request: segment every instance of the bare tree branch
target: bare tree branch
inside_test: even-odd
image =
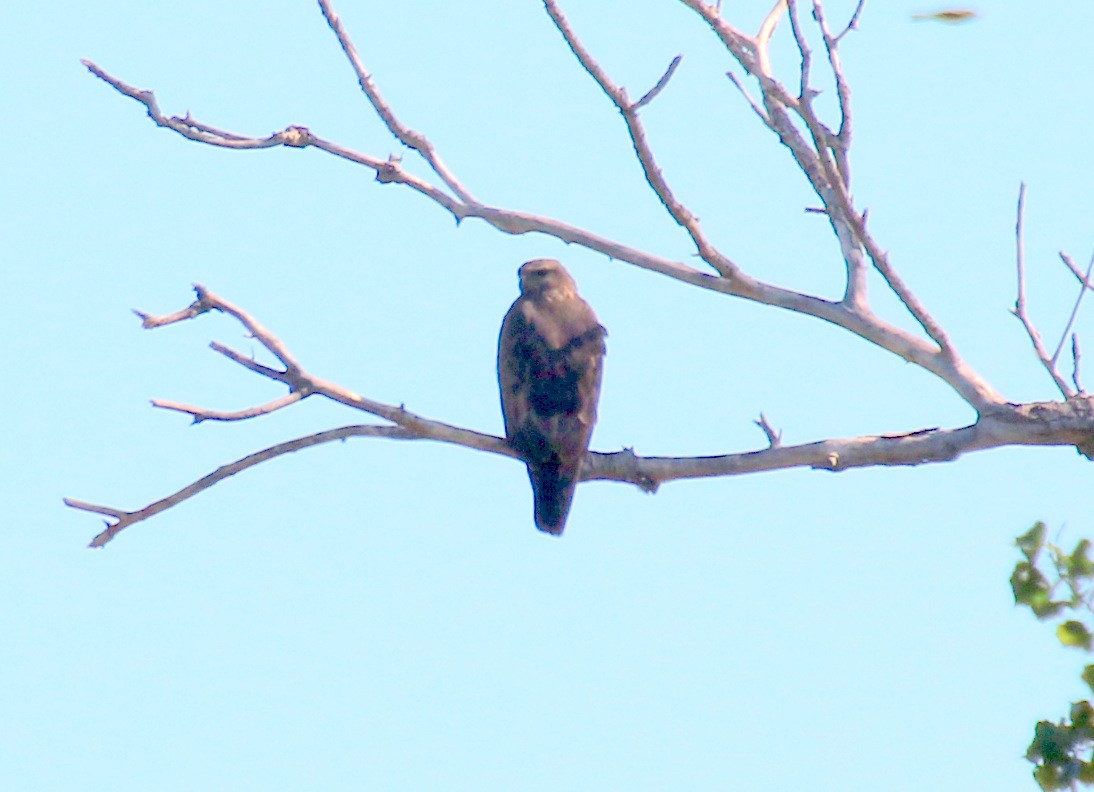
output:
[[[1057,346],[1052,356],[1051,361],[1054,367],[1057,365],[1061,352],[1074,324],[1081,306],[1084,297],[1088,289],[1087,285],[1090,281],[1091,276],[1094,271],[1094,256],[1093,254],[1084,276],[1080,280],[1080,287],[1076,300]]]
[[[464,203],[404,170],[396,159],[385,160],[348,149],[312,134],[306,127],[292,126],[272,138],[283,138],[279,144],[298,148],[311,146],[374,170],[379,183],[400,183],[433,200],[459,220],[476,216],[505,234],[541,233],[698,287],[819,318],[843,328],[942,378],[979,411],[1004,400],[961,360],[943,360],[930,345],[898,327],[883,321],[868,311],[758,281],[737,270],[733,280],[708,274],[681,262],[668,259],[612,240],[552,218],[513,210]],[[89,70],[121,93],[142,102],[155,122],[192,140],[217,145],[220,140],[264,142],[220,130],[210,139],[210,125],[198,125],[191,117],[166,119],[156,106],[153,92],[136,89],[88,61]],[[754,43],[723,21],[718,19],[718,35],[741,49],[742,56],[754,63]],[[792,124],[786,121],[786,125],[797,136]]]
[[[604,480],[630,483],[652,493],[660,484],[676,480],[730,476],[803,467],[836,472],[867,466],[906,466],[954,460],[965,453],[1010,445],[1080,445],[1094,433],[1094,400],[1085,399],[1064,404],[1054,403],[1023,405],[1012,411],[982,418],[977,424],[955,429],[928,429],[910,433],[827,440],[796,446],[781,446],[776,442],[766,450],[709,457],[638,457],[630,450],[607,454],[590,452],[582,471],[583,481]],[[68,498],[63,503],[75,509],[106,515],[117,520],[92,540],[90,547],[101,547],[128,526],[147,519],[244,470],[281,455],[323,443],[355,437],[379,437],[404,440],[426,439],[399,427],[360,425],[338,428],[288,441],[252,454],[221,467],[175,493],[133,512]],[[515,453],[507,448],[481,449],[516,457]]]
[[[857,5],[844,30],[834,38],[837,43],[844,38],[847,34],[853,30],[857,30],[857,24],[861,14],[865,6],[866,0],[859,0]]]
[[[212,309],[229,314],[247,328],[255,339],[287,367],[282,371],[262,366],[219,344],[212,344],[213,348],[252,371],[283,383],[290,388],[290,395],[299,396],[294,401],[312,395],[321,395],[331,400],[385,419],[422,438],[439,440],[481,450],[514,455],[505,440],[426,419],[409,412],[404,406],[389,405],[366,398],[338,385],[314,376],[303,369],[282,342],[247,312],[215,294],[198,283],[193,287],[198,295],[198,302],[206,310],[192,312],[194,317]],[[293,402],[278,400],[251,410],[249,415],[217,412],[171,402],[162,402],[156,405],[189,414],[198,419],[240,420],[265,414]],[[187,318],[188,309],[161,317],[148,317],[147,321],[156,327]]]
[[[975,424],[953,429],[930,428],[906,433],[826,440],[795,446],[780,446],[752,452],[705,457],[637,457],[627,451],[611,454],[590,454],[582,480],[623,480],[622,471],[637,471],[656,485],[673,480],[728,476],[801,467],[838,472],[860,467],[887,466],[910,466],[954,460],[966,453],[1005,446],[1080,446],[1094,437],[1094,398],[1085,397],[1065,402],[1033,403],[1002,408],[981,417]]]
[[[311,446],[352,437],[384,437],[390,439],[414,439],[413,435],[401,427],[360,425],[342,427],[280,443],[227,464],[176,492],[135,511],[126,511],[66,497],[63,502],[71,508],[105,515],[114,518],[116,522],[107,524],[107,528],[92,539],[89,547],[96,548],[104,546],[120,532],[129,526],[148,519],[192,497],[222,481],[238,473],[281,455],[291,453]]]
[[[697,249],[699,256],[724,277],[734,279],[739,273],[738,266],[714,247],[701,229],[698,218],[674,195],[657,163],[638,112],[641,101],[631,104],[625,89],[615,84],[579,39],[555,0],[543,0],[545,9],[577,59],[623,116],[634,148],[647,181],[670,215],[690,236]]]
[[[837,472],[868,466],[909,466],[953,460],[969,452],[1011,445],[1081,446],[1094,435],[1094,399],[1084,398],[1062,403],[1035,403],[983,416],[976,424],[954,429],[927,429],[907,433],[827,440],[795,446],[781,446],[777,440],[765,450],[705,457],[638,457],[629,449],[613,453],[590,452],[582,470],[582,481],[603,480],[631,483],[650,493],[669,481],[729,476],[802,467]],[[455,442],[445,438],[421,436],[402,427],[354,424],[283,442],[225,465],[171,495],[132,512],[66,497],[63,503],[75,509],[106,515],[116,520],[92,540],[90,547],[102,547],[127,526],[146,520],[190,498],[225,479],[278,456],[323,443],[355,437],[378,437],[403,440],[430,439]],[[499,437],[495,446],[479,450],[518,457]]]
[[[843,178],[831,155],[836,138],[815,115],[812,106],[813,91],[809,86],[810,50],[794,14],[795,0],[780,0],[769,15],[756,39],[749,39],[727,23],[704,0],[680,0],[708,23],[741,67],[759,83],[768,124],[787,148],[823,203],[847,264],[848,276],[844,301],[854,313],[862,315],[870,325],[880,321],[871,312],[866,301],[866,281],[860,246],[865,250],[875,268],[927,334],[937,345],[941,366],[959,374],[954,380],[944,377],[978,412],[1003,403],[1002,397],[962,359],[946,332],[914,294],[891,264],[888,255],[867,231],[864,214],[856,210]],[[767,52],[770,35],[785,7],[789,7],[792,27],[802,60],[802,87],[800,96],[795,99],[771,73]],[[814,145],[807,142],[789,116],[790,112],[796,113],[809,130]],[[850,118],[850,91],[844,95],[844,113]],[[814,1],[814,12],[821,6],[819,0]],[[836,57],[832,68],[841,68]],[[832,37],[831,47],[835,50],[836,40]]]
[[[633,109],[637,110],[652,101],[666,86],[678,67],[683,57],[682,55],[676,55],[672,60],[666,70],[656,84],[633,105]]]
[[[1075,394],[1056,369],[1055,362],[1049,355],[1039,332],[1029,317],[1027,309],[1025,270],[1024,239],[1024,217],[1026,186],[1024,182],[1020,184],[1017,205],[1015,230],[1016,244],[1016,260],[1017,294],[1015,306],[1012,312],[1023,325],[1032,344],[1036,355],[1064,397],[1069,398]]]
[[[253,372],[277,381],[289,384],[289,378],[285,372],[266,366],[218,342],[214,341],[209,344],[210,348]]]
[[[788,9],[788,0],[777,0],[773,8],[765,18],[754,40],[755,51],[759,73],[767,77],[773,77],[773,70],[770,63],[769,42],[782,16]],[[807,60],[803,65],[803,72],[807,75],[809,69]]]
[[[782,431],[775,430],[770,424],[762,412],[759,417],[754,423],[763,431],[769,442],[769,447],[774,448],[781,446]]]
[[[1089,289],[1094,290],[1094,284],[1089,275],[1084,275],[1083,271],[1076,265],[1070,256],[1065,251],[1060,251],[1058,254],[1061,260],[1068,268],[1077,279]]]
[[[811,83],[812,55],[794,0],[778,0],[753,38],[723,20],[719,7],[700,0],[680,0],[707,23],[744,70],[757,81],[761,99],[755,101],[735,75],[727,74],[763,123],[778,136],[822,202],[848,270],[844,296],[836,302],[753,279],[708,239],[693,212],[674,195],[656,160],[638,112],[664,90],[682,60],[677,55],[652,88],[634,103],[589,53],[554,0],[543,0],[544,6],[572,53],[623,117],[645,178],[671,217],[687,233],[701,257],[717,274],[617,242],[556,219],[481,203],[461,183],[426,136],[404,125],[384,99],[329,0],[318,1],[368,100],[393,137],[423,157],[443,187],[408,173],[396,157],[381,159],[315,136],[307,127],[293,125],[265,137],[247,137],[192,118],[163,115],[152,91],[134,88],[86,60],[87,69],[116,90],[142,104],[153,122],[196,142],[233,149],[314,148],[372,169],[378,182],[402,184],[434,201],[456,219],[477,218],[506,234],[542,233],[705,289],[823,319],[921,367],[945,381],[978,412],[977,422],[964,427],[822,441],[787,447],[763,415],[755,422],[767,436],[768,449],[706,457],[640,457],[631,450],[588,454],[582,479],[628,482],[652,493],[663,482],[800,467],[839,471],[856,467],[949,461],[967,452],[1009,445],[1073,445],[1086,455],[1094,455],[1094,399],[1079,396],[1079,339],[1072,333],[1075,393],[1055,369],[1094,272],[1094,257],[1084,276],[1065,254],[1060,256],[1083,285],[1055,353],[1050,359],[1027,313],[1022,230],[1025,186],[1019,192],[1017,239],[1018,296],[1015,308],[1040,358],[1068,400],[1062,403],[1010,404],[961,358],[949,337],[896,272],[886,252],[867,230],[867,212],[856,210],[851,191],[849,152],[853,127],[851,92],[839,57],[838,44],[857,23],[866,0],[859,0],[845,29],[835,35],[826,22],[822,0],[810,0],[838,92],[839,129],[836,133],[815,113]],[[284,367],[269,367],[215,341],[210,348],[250,371],[285,386],[289,393],[263,404],[237,411],[222,411],[162,400],[152,402],[157,407],[190,415],[194,422],[246,420],[266,415],[316,394],[389,421],[391,425],[346,426],[275,445],[222,467],[169,496],[133,512],[66,498],[67,505],[114,519],[92,544],[99,547],[127,526],[146,519],[239,472],[283,454],[336,439],[359,436],[433,440],[515,458],[519,457],[503,438],[438,422],[363,396],[307,372],[285,345],[247,312],[197,284],[197,299],[184,309],[158,317],[138,312],[145,329],[187,321],[214,310],[231,315]],[[926,338],[905,331],[877,317],[870,308],[866,288],[867,258],[922,328]],[[801,58],[799,95],[794,97],[776,77],[770,59],[770,40],[785,13]]]
[[[840,115],[840,126],[832,148],[836,160],[836,164],[845,185],[850,186],[851,182],[850,164],[846,154],[850,148],[853,134],[853,123],[851,109],[851,90],[850,85],[844,74],[838,50],[839,41],[848,31],[861,10],[864,0],[861,0],[848,27],[838,36],[834,35],[829,28],[824,13],[822,3],[817,0],[813,0],[814,17],[821,32],[825,45],[830,67],[836,83]]]
[[[734,85],[742,95],[751,108],[765,125],[774,132],[778,133],[765,110],[756,102],[747,89],[732,71],[727,71],[726,76]]]
[[[462,202],[474,205],[480,204],[447,167],[431,142],[422,134],[410,129],[401,123],[380,92],[366,69],[340,19],[327,0],[318,0],[322,12],[354,70],[361,88],[371,104],[391,133],[402,143],[420,154],[434,171]]]
[[[821,441],[797,446],[781,446],[781,434],[773,429],[762,414],[756,423],[768,437],[768,449],[706,457],[639,457],[630,449],[613,453],[590,452],[582,470],[582,480],[609,480],[632,484],[652,493],[663,483],[683,479],[717,477],[800,467],[837,471],[866,466],[912,465],[951,460],[966,452],[1009,445],[1073,445],[1081,449],[1094,435],[1094,399],[1086,398],[1059,403],[1008,405],[981,415],[975,424],[955,429],[928,429],[905,433]],[[502,438],[456,427],[412,414],[403,407],[380,404],[304,371],[278,338],[244,310],[198,284],[198,300],[187,309],[158,317],[142,314],[148,326],[161,327],[215,310],[228,314],[252,331],[257,341],[296,368],[282,372],[258,365],[235,352],[231,358],[252,371],[293,387],[290,395],[248,411],[230,414],[161,401],[155,405],[189,414],[197,420],[239,420],[262,416],[314,393],[386,419],[396,426],[359,425],[337,428],[278,444],[221,467],[171,495],[133,511],[71,499],[63,501],[72,508],[102,514],[115,519],[91,542],[93,547],[103,546],[122,530],[174,506],[237,473],[278,456],[332,440],[361,436],[408,440],[432,440],[519,459],[517,452]]]
[[[207,409],[172,401],[153,399],[151,403],[153,407],[191,415],[195,424],[208,420],[227,422],[244,420],[268,414],[297,402],[304,398],[304,394],[297,392],[293,392],[268,403],[242,410],[229,412]]]

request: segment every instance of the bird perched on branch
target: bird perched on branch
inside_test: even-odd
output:
[[[526,462],[534,496],[534,518],[538,529],[554,535],[562,534],[594,426],[600,392],[606,332],[590,306],[578,294],[574,280],[558,260],[537,258],[519,267],[520,295],[506,314],[500,332],[498,352],[498,378],[507,440]]]

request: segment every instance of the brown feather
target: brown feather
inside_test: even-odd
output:
[[[606,333],[590,306],[578,295],[572,277],[558,261],[538,258],[520,267],[521,294],[506,314],[499,337],[498,376],[507,439],[525,460],[534,494],[536,526],[541,530],[557,535],[562,534],[595,422],[601,382]]]

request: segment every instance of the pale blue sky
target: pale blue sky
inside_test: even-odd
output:
[[[782,473],[667,485],[654,497],[616,483],[582,485],[562,541],[535,532],[525,471],[512,461],[436,444],[355,440],[279,458],[125,533],[101,552],[83,548],[102,523],[60,505],[63,495],[136,508],[251,450],[363,416],[310,401],[255,422],[195,426],[147,406],[154,396],[234,410],[282,393],[206,349],[214,338],[248,352],[256,345],[222,315],[145,333],[128,310],[167,312],[187,305],[195,280],[255,313],[317,375],[441,421],[500,433],[494,366],[497,326],[516,292],[515,268],[530,257],[561,257],[611,333],[596,449],[656,454],[720,453],[761,447],[754,419],[763,410],[790,442],[967,423],[969,408],[931,376],[822,323],[693,289],[542,237],[505,237],[471,220],[460,227],[428,201],[317,151],[232,152],[202,147],[152,125],[138,106],[87,74],[81,56],[158,95],[164,111],[259,136],[295,123],[377,157],[401,150],[370,110],[314,2],[9,3],[0,14],[6,140],[0,158],[4,288],[0,324],[9,360],[0,459],[6,546],[0,558],[0,788],[14,790],[661,790],[1032,790],[1024,752],[1037,719],[1059,717],[1081,695],[1082,660],[1011,603],[1012,538],[1040,518],[1070,541],[1094,533],[1089,494],[1094,468],[1069,449],[998,450],[923,469]],[[1053,343],[1076,295],[1056,250],[1086,261],[1094,247],[1089,52],[1094,6],[997,1],[963,27],[909,21],[924,4],[872,2],[842,49],[856,104],[855,190],[881,243],[972,364],[1015,402],[1056,396],[1014,317],[1013,224],[1018,182],[1028,182],[1027,251],[1032,314]],[[486,202],[547,214],[673,258],[693,250],[646,187],[617,114],[572,58],[538,2],[386,3],[343,0],[337,6],[387,98],[408,125],[427,133],[456,172]],[[835,295],[841,262],[802,178],[722,74],[733,65],[697,17],[672,0],[563,1],[574,27],[616,80],[638,95],[682,52],[681,69],[643,116],[668,178],[722,248],[755,275],[797,289]],[[770,3],[726,1],[726,15],[753,30]],[[782,29],[775,48],[782,75],[795,67]],[[912,327],[875,284],[879,311]],[[828,3],[829,17],[844,20],[853,3]],[[1094,315],[1078,325],[1094,349]]]

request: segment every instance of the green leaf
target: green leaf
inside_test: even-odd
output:
[[[1033,774],[1034,778],[1042,790],[1046,792],[1052,792],[1056,790],[1066,789],[1068,785],[1065,774],[1062,768],[1056,765],[1050,764],[1038,767]]]
[[[1066,759],[1066,751],[1070,746],[1069,734],[1067,728],[1048,721],[1040,721],[1035,728],[1035,736],[1027,751],[1026,758],[1032,762],[1053,764]]]
[[[1090,784],[1094,783],[1094,763],[1088,762],[1080,762],[1077,780],[1085,784]]]
[[[1016,604],[1030,607],[1038,618],[1043,619],[1056,615],[1068,604],[1063,602],[1055,602],[1050,599],[1050,587],[1044,575],[1029,562],[1024,561],[1017,564],[1010,580]]]
[[[1094,735],[1094,708],[1089,701],[1082,701],[1073,703],[1069,713],[1069,717],[1072,723],[1071,727],[1074,738],[1087,739]]]
[[[1063,645],[1072,647],[1090,649],[1094,638],[1086,627],[1080,622],[1073,620],[1069,620],[1058,625],[1056,632],[1058,638]]]
[[[1083,680],[1094,693],[1094,665],[1087,665],[1081,675]]]
[[[1044,522],[1039,521],[1034,524],[1030,530],[1016,539],[1016,545],[1030,562],[1035,562],[1038,555],[1044,544],[1044,540],[1046,529]]]
[[[1082,578],[1094,576],[1094,563],[1089,556],[1089,552],[1091,545],[1089,540],[1083,539],[1078,544],[1075,550],[1071,556],[1066,557],[1067,574],[1071,577]]]
[[[1048,584],[1042,573],[1038,570],[1028,561],[1024,561],[1017,564],[1010,580],[1016,603],[1022,605],[1030,605],[1034,597],[1040,592],[1044,592],[1047,599]]]

